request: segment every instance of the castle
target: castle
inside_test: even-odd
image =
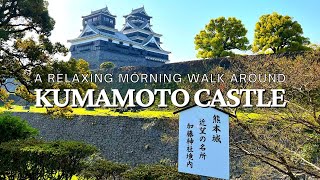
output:
[[[125,24],[121,31],[115,30],[116,18],[117,17],[111,14],[107,7],[94,11],[93,11],[88,15],[82,17],[83,30],[79,37],[68,41],[71,45],[70,49],[71,53],[71,57],[78,59],[82,58],[89,62],[90,66],[90,69],[98,69],[101,63],[108,61],[114,63],[117,67],[126,66],[146,66],[151,67],[160,66],[169,61],[169,56],[170,52],[163,50],[160,45],[161,43],[160,38],[162,35],[155,33],[151,28],[150,21],[152,17],[148,15],[143,7],[134,10],[129,14],[124,16],[125,20]]]

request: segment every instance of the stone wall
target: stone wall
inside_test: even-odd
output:
[[[83,59],[89,62],[90,68],[91,70],[99,69],[100,64],[107,61],[114,63],[117,67],[130,66],[139,66],[154,67],[158,67],[164,64],[164,62],[148,60],[144,57],[149,56],[153,56],[149,54],[151,53],[144,50],[142,50],[127,46],[118,44],[114,44],[110,42],[98,41],[93,42],[80,45],[72,45],[70,48],[72,58],[79,59]],[[168,55],[161,55],[161,59],[168,59]]]
[[[139,66],[156,67],[160,66],[164,64],[163,62],[154,61],[146,60],[145,58],[141,57],[136,57],[117,53],[105,51],[91,51],[89,52],[80,52],[76,53],[74,52],[72,53],[72,57],[76,59],[83,59],[89,62],[90,66],[90,69],[99,69],[100,64],[107,61],[114,63],[117,67],[130,66]]]
[[[28,121],[32,127],[39,129],[40,133],[40,138],[50,141],[57,140],[71,140],[82,141],[94,145],[99,148],[101,152],[107,159],[119,162],[127,163],[133,165],[149,163],[157,163],[163,159],[169,159],[174,162],[177,162],[177,143],[178,129],[177,120],[159,119],[146,119],[123,117],[82,116],[78,116],[71,120],[59,118],[54,119],[50,116],[42,114],[26,113],[14,113],[14,115],[19,116]]]
[[[100,149],[100,151],[105,158],[112,161],[126,163],[135,166],[141,164],[150,164],[159,163],[162,159],[176,164],[178,160],[178,119],[150,119],[122,117],[88,116],[77,116],[72,120],[60,118],[53,119],[51,116],[43,114],[27,113],[12,113],[15,115],[27,120],[32,127],[39,129],[40,133],[39,138],[49,141],[60,140],[69,140],[82,141],[94,145]],[[232,177],[238,177],[243,171],[241,168],[241,159],[238,152],[236,152],[231,147],[230,152],[230,169]],[[243,132],[234,132],[234,129],[230,129],[231,136],[236,136]]]

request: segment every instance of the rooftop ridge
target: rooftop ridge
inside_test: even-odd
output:
[[[145,10],[144,6],[142,6],[142,7],[134,9],[132,9],[132,10],[128,15],[124,15],[124,17],[127,17],[134,14],[138,13],[142,13],[146,16],[150,18],[152,18],[152,16],[149,16]]]
[[[90,11],[92,12],[88,15],[86,16],[88,16],[100,13],[105,13],[113,17],[117,17],[115,15],[111,14],[111,12],[109,10],[107,4],[106,7],[96,10],[91,11],[93,10]],[[85,15],[84,17],[86,17]]]

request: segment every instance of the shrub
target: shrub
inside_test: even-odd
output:
[[[162,180],[168,180],[166,179],[175,180],[181,180],[179,179],[188,180],[196,180],[201,179],[197,176],[184,174],[178,172],[177,167],[173,166],[167,166],[158,164],[156,165],[141,165],[126,172],[122,174],[122,177],[126,179],[135,180]]]
[[[62,117],[68,119],[72,119],[74,117],[73,110],[70,106],[62,107],[55,106],[51,108],[47,108],[47,114],[51,115],[53,118]]]
[[[101,63],[100,68],[101,69],[105,69],[103,70],[110,69],[111,69],[115,67],[115,65],[111,62],[107,62],[109,61]]]
[[[39,179],[71,179],[72,176],[80,173],[82,166],[81,161],[95,152],[97,151],[93,146],[78,142],[68,141],[44,142],[39,140],[29,139],[27,140],[18,140],[2,143],[0,146],[0,179]]]
[[[94,179],[98,180],[107,179],[111,177],[115,180],[118,176],[119,178],[121,174],[122,173],[129,169],[129,166],[124,164],[117,163],[103,159],[104,158],[91,157],[91,158],[85,161],[84,163],[84,167],[85,167],[82,171],[80,175],[84,178],[87,179]]]
[[[19,117],[10,115],[11,114],[6,113],[0,115],[0,143],[18,139],[25,139],[31,137],[32,137],[38,134],[38,131],[30,126],[27,121],[23,120]]]

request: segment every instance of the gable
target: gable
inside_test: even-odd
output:
[[[124,32],[124,30],[128,30],[132,29],[130,26],[126,26],[123,30]]]
[[[96,31],[95,29],[94,31],[94,29],[89,26],[91,25],[87,25],[79,36],[79,37],[83,37],[91,35],[98,34]]]
[[[143,46],[145,46],[158,49],[161,50],[162,50],[162,49],[154,37],[153,35]]]
[[[146,46],[153,48],[160,49],[157,45],[156,43],[148,43]]]
[[[150,28],[148,27],[146,27],[142,29],[152,32]]]

